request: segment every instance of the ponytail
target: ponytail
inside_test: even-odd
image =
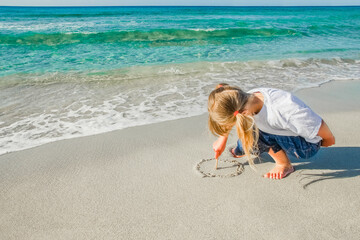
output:
[[[259,136],[259,132],[257,127],[256,127],[254,118],[250,116],[238,113],[237,115],[236,113],[236,121],[235,125],[236,125],[237,134],[242,144],[243,149],[251,167],[253,168],[254,164],[254,160],[258,155],[258,149],[257,144]],[[254,155],[255,157],[251,156]]]

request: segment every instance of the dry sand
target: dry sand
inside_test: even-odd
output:
[[[213,157],[212,142],[216,139],[206,130],[207,115],[131,128],[93,136],[61,141],[26,150],[0,156],[0,239],[359,239],[360,231],[360,81],[343,82],[331,82],[320,87],[298,91],[296,94],[322,116],[331,128],[336,138],[336,145],[329,148],[322,148],[317,156],[307,161],[294,161],[297,171],[283,180],[271,180],[260,177],[274,165],[269,156],[263,156],[262,163],[257,164],[257,173],[245,164],[245,170],[241,175],[231,178],[202,178],[194,168],[201,159]],[[232,135],[229,146],[234,145],[236,138]],[[224,153],[222,159],[231,159],[229,153]]]

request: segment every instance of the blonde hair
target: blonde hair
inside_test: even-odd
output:
[[[258,150],[257,143],[259,136],[259,131],[255,124],[254,117],[247,115],[241,114],[252,95],[243,91],[237,87],[230,86],[224,83],[220,83],[210,94],[208,100],[208,108],[209,116],[208,123],[210,131],[215,135],[219,135],[223,136],[229,134],[233,126],[236,124],[237,134],[242,144],[243,149],[251,167],[254,167],[254,159],[251,155],[258,156],[257,151]]]

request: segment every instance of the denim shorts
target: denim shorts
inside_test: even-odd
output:
[[[321,140],[317,143],[311,143],[306,141],[303,137],[299,136],[283,136],[270,134],[263,132],[259,130],[258,151],[259,155],[265,152],[269,152],[271,147],[275,153],[281,150],[284,150],[288,156],[293,156],[297,158],[302,158],[306,159],[310,158],[316,154],[319,150],[321,146]],[[238,140],[237,145],[235,149],[235,155],[243,155],[245,154],[243,150],[242,145],[240,140]]]

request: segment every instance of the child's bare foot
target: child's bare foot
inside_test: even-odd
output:
[[[276,164],[276,166],[270,171],[263,176],[263,177],[273,179],[281,179],[285,177],[291,173],[294,172],[294,168],[291,164],[289,165],[282,165]]]
[[[230,151],[234,158],[240,158],[244,156],[246,155],[236,155],[235,152],[235,148],[232,148]]]

